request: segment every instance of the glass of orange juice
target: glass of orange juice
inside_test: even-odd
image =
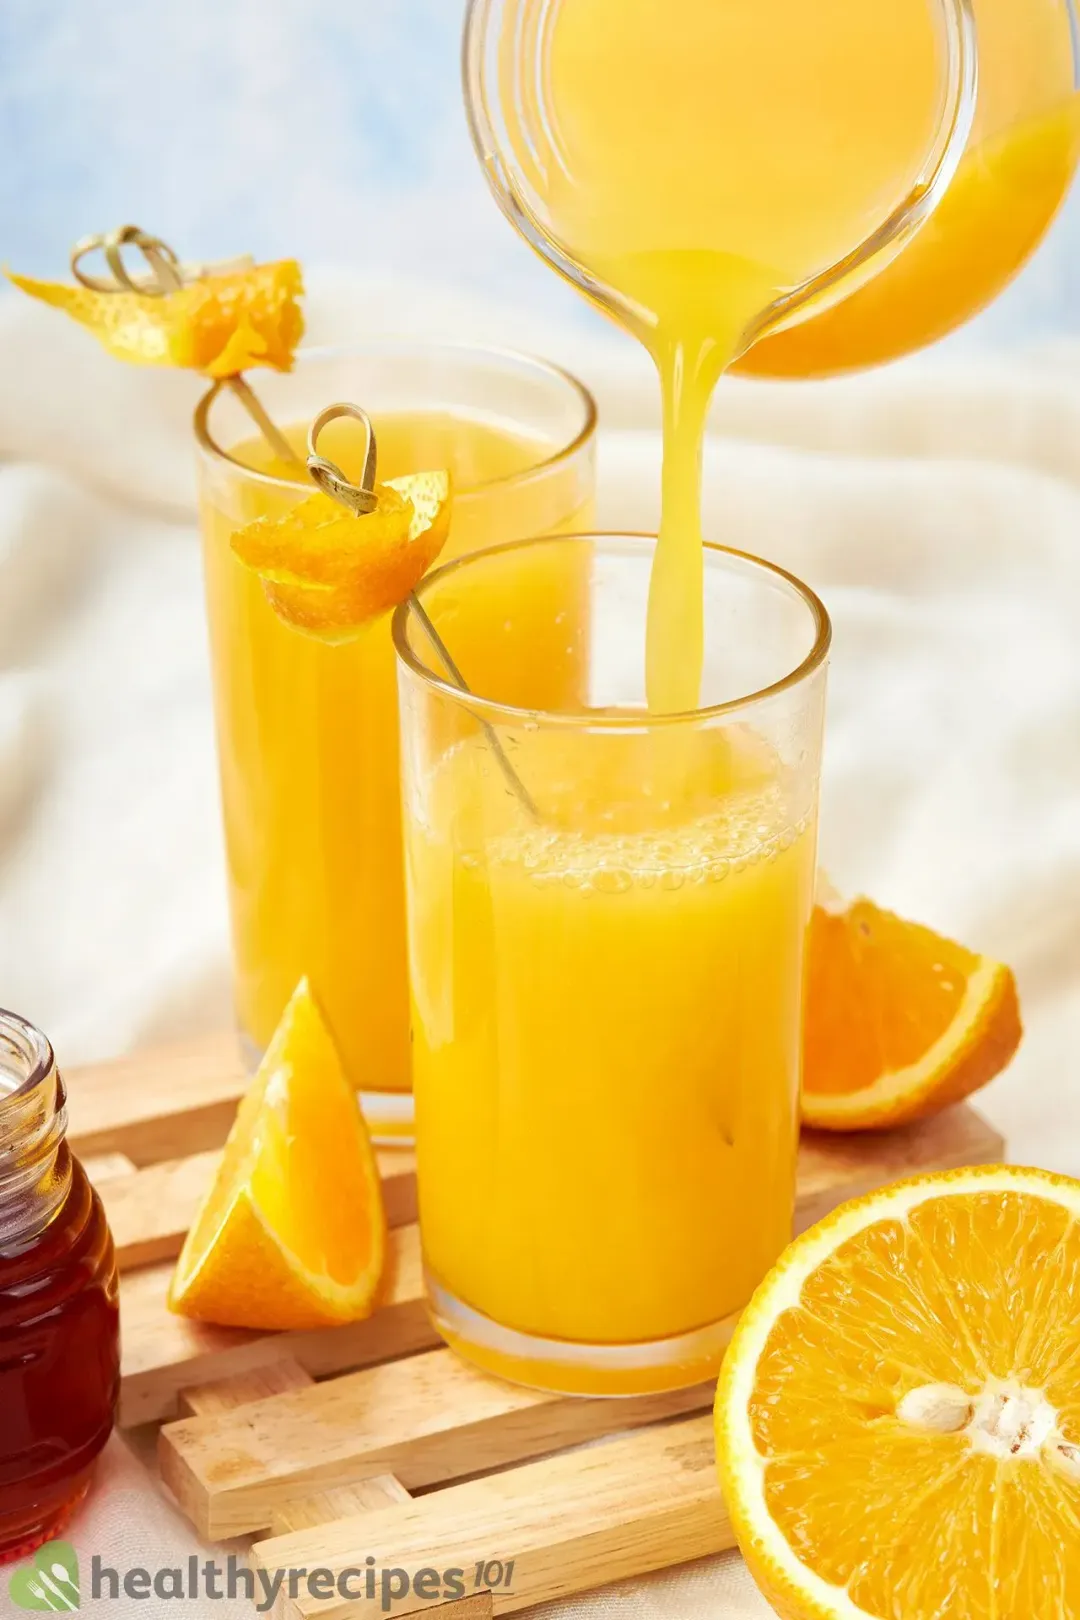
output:
[[[329,645],[292,629],[273,613],[259,580],[230,553],[231,533],[257,516],[282,514],[312,491],[301,468],[276,458],[230,392],[219,385],[206,394],[196,413],[204,558],[234,951],[238,1023],[252,1059],[263,1050],[298,980],[306,974],[378,1137],[392,1140],[411,1136],[412,1112],[396,693],[389,615],[347,645]],[[569,375],[537,359],[465,346],[379,342],[347,349],[302,351],[291,375],[259,374],[259,398],[302,458],[310,421],[327,403],[351,399],[371,412],[377,433],[380,479],[438,467],[451,470],[456,493],[446,556],[460,555],[508,534],[524,538],[592,522],[596,409],[588,392]],[[320,437],[320,449],[356,478],[364,443],[350,423],[337,421]]]
[[[705,547],[705,671],[701,709],[657,717],[645,708],[645,628],[653,538],[587,534],[499,546],[434,571],[420,586],[421,601],[469,682],[471,696],[448,683],[408,603],[394,614],[401,703],[420,1219],[427,1284],[435,1324],[449,1343],[485,1369],[535,1387],[590,1394],[645,1392],[694,1385],[716,1370],[733,1319],[791,1236],[797,1148],[804,962],[812,898],[829,619],[814,593],[777,567],[715,546]]]

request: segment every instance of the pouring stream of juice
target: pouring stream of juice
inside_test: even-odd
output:
[[[670,0],[562,0],[535,28],[508,25],[502,45],[505,103],[516,108],[507,133],[517,161],[544,207],[547,227],[597,290],[597,301],[646,344],[658,368],[663,397],[664,461],[660,534],[651,588],[646,653],[647,696],[653,712],[683,712],[699,705],[703,663],[701,457],[707,411],[716,382],[763,328],[775,303],[828,271],[863,245],[912,192],[942,125],[946,78],[946,42],[933,0],[767,0],[681,0],[673,17]]]

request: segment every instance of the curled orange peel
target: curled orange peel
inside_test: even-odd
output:
[[[5,272],[12,284],[32,297],[62,311],[91,331],[111,355],[131,363],[193,369],[213,379],[226,379],[250,367],[265,366],[288,372],[305,326],[299,304],[303,291],[301,267],[291,259],[200,277],[167,294],[153,295],[129,291],[104,292],[75,284],[49,282]]]
[[[408,475],[375,486],[379,504],[371,514],[355,515],[321,491],[302,501],[282,518],[261,517],[233,534],[230,546],[239,560],[260,576],[266,596],[279,616],[295,628],[330,641],[346,640],[401,603],[416,587],[443,549],[449,529],[451,505],[449,473],[442,471]]]

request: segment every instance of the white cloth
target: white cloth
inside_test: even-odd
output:
[[[782,561],[823,594],[836,624],[825,775],[823,858],[838,888],[861,891],[1011,962],[1018,970],[1029,1034],[1018,1060],[981,1103],[1007,1133],[1014,1158],[1080,1174],[1080,1087],[1073,1059],[1080,1042],[1080,358],[1065,346],[1025,358],[946,369],[928,362],[830,385],[725,385],[716,404],[706,462],[706,528],[711,537]],[[226,923],[188,420],[196,379],[120,367],[54,314],[9,298],[0,301],[0,710],[0,1001],[40,1023],[68,1063],[223,1024],[229,1016]],[[506,342],[560,358],[592,384],[601,405],[600,526],[650,528],[657,520],[660,454],[655,379],[632,347],[422,286],[365,286],[339,274],[313,278],[312,339],[390,332]],[[102,1483],[74,1532],[77,1544],[113,1562],[186,1553],[191,1539],[116,1441]],[[678,1620],[766,1613],[736,1557],[547,1610],[550,1615]],[[168,1616],[169,1603],[110,1604],[107,1613]]]

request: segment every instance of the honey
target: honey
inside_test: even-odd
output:
[[[0,1562],[23,1557],[60,1532],[88,1490],[97,1460],[113,1428],[119,1385],[119,1312],[114,1249],[101,1202],[66,1142],[66,1092],[49,1043],[41,1033],[16,1015],[0,1010]]]

